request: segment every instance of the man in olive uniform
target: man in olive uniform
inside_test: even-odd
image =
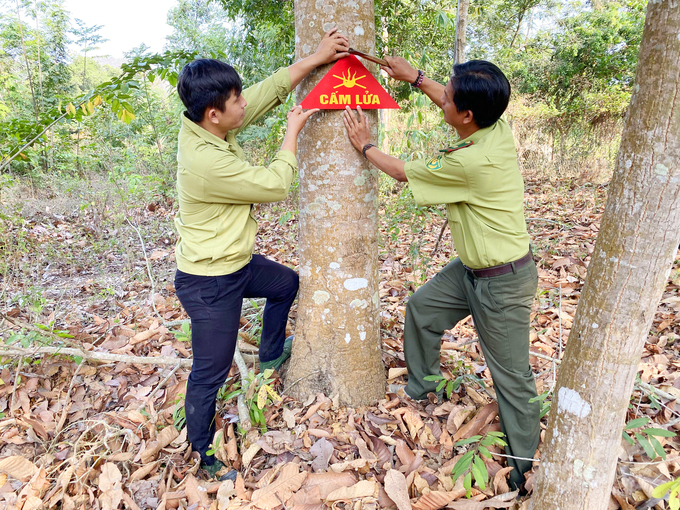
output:
[[[192,333],[193,367],[188,380],[185,403],[188,440],[201,457],[201,467],[213,477],[224,466],[208,453],[215,431],[214,422],[216,395],[228,376],[236,344],[243,298],[265,297],[267,301],[264,311],[259,357],[261,369],[278,368],[290,355],[292,338],[285,339],[285,328],[289,311],[298,290],[298,275],[291,269],[253,253],[257,225],[252,212],[252,204],[279,201],[287,196],[296,168],[297,136],[314,109],[304,113],[298,106],[288,114],[288,126],[281,148],[269,166],[252,166],[236,141],[236,134],[265,113],[284,102],[292,89],[317,66],[331,62],[348,54],[347,38],[334,29],[325,34],[315,53],[285,69],[280,69],[269,78],[243,91],[240,77],[232,67],[216,60],[200,59],[187,64],[178,76],[178,93],[187,110],[182,115],[179,136],[177,185],[179,209],[174,222],[179,236],[175,252],[178,267],[175,282],[177,296],[191,319]]]
[[[426,77],[403,59],[386,57],[389,67],[383,68],[391,77],[408,82],[422,90],[444,111],[444,120],[459,133],[461,141],[432,159],[405,162],[381,152],[371,144],[368,120],[359,109],[359,119],[347,108],[344,120],[352,145],[378,168],[399,181],[408,182],[418,205],[447,204],[449,223],[458,257],[415,293],[407,304],[404,337],[404,352],[409,374],[405,394],[417,401],[436,391],[437,382],[424,380],[426,376],[440,375],[440,349],[443,332],[471,314],[494,382],[502,428],[507,437],[507,454],[531,459],[539,442],[539,402],[529,402],[537,394],[529,358],[530,313],[538,281],[523,213],[524,184],[518,166],[513,136],[507,122],[500,118],[509,103],[510,84],[497,66],[486,61],[472,61],[454,66],[451,78],[445,87]],[[507,463],[515,468],[510,475],[510,482],[518,489],[524,481],[523,473],[531,468],[531,461],[511,459]]]

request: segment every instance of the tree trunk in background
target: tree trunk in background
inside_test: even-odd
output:
[[[299,137],[300,212],[299,217],[300,258],[299,262],[300,284],[298,312],[291,364],[286,379],[287,393],[300,401],[320,391],[329,396],[339,395],[340,403],[355,407],[374,403],[385,394],[385,376],[380,347],[378,240],[378,174],[349,142],[342,120],[343,110],[325,110],[311,118]],[[296,55],[298,59],[310,56],[325,32],[334,26],[349,36],[352,47],[374,54],[375,50],[374,6],[372,0],[359,3],[324,0],[295,0]],[[332,66],[320,66],[297,88],[297,101],[301,102]],[[376,110],[368,110],[373,133],[372,140],[377,143],[378,114]],[[375,65],[363,61],[370,71],[375,72]]]
[[[466,34],[466,30],[468,17],[469,4],[469,0],[458,0],[457,8],[455,37],[454,50],[454,64],[458,64],[464,62]]]
[[[649,1],[635,87],[622,137],[616,168],[591,265],[559,375],[558,383],[531,508],[543,510],[607,509],[621,442],[621,433],[643,346],[648,334],[680,240],[680,104],[677,99],[680,82],[680,3],[676,0]]]

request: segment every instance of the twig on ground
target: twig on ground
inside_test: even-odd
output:
[[[434,256],[438,250],[441,241],[445,232],[446,228],[448,224],[448,219],[445,219],[445,220],[441,228],[437,241],[433,250],[430,256]]]
[[[66,394],[65,398],[63,399],[64,405],[61,416],[55,430],[55,434],[58,434],[61,430],[66,420],[67,415],[70,408],[71,407],[69,402],[71,391],[72,391],[78,374],[85,361],[85,358],[83,358],[76,369],[72,378],[70,385]]]
[[[239,420],[243,429],[247,431],[251,428],[252,424],[250,418],[250,413],[246,404],[244,394],[246,388],[248,369],[237,344],[235,348],[234,359],[238,367],[240,374],[241,386],[242,390],[239,394],[237,400],[237,407],[239,416]]]
[[[165,386],[169,380],[177,371],[181,366],[181,362],[178,362],[172,370],[155,388],[149,395],[146,399],[149,402],[151,402],[157,392]],[[144,408],[146,404],[142,404],[139,409]]]
[[[10,403],[10,411],[13,411],[15,408],[15,400],[16,392],[20,375],[21,368],[23,363],[23,355],[19,360],[17,366],[14,383],[11,396]]]
[[[128,223],[136,232],[140,241],[145,258],[148,276],[151,284],[151,289],[150,300],[153,308],[155,312],[162,321],[165,319],[162,316],[158,311],[156,307],[154,299],[155,293],[155,284],[151,269],[151,265],[148,258],[144,242],[140,232],[138,228],[131,222],[129,218],[125,218]]]

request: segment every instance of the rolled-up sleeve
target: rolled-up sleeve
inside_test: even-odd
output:
[[[463,165],[453,157],[448,157],[443,155],[429,159],[424,159],[407,162],[405,166],[405,173],[415,200],[420,206],[454,203],[467,200],[468,192],[468,179]]]
[[[206,202],[215,203],[245,204],[275,202],[285,199],[289,191],[297,165],[296,155],[287,150],[280,150],[269,166],[254,166],[247,163],[234,156],[223,157],[213,163],[210,174],[210,179],[205,179],[203,183],[203,193]]]
[[[291,85],[290,74],[288,68],[281,68],[270,77],[244,90],[243,95],[247,103],[244,122],[238,131],[243,129],[256,120],[268,111],[285,102],[291,90]]]

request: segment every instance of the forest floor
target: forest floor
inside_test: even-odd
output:
[[[498,445],[489,445],[491,457],[475,468],[475,479],[487,472],[487,484],[476,483],[468,500],[461,475],[454,484],[451,470],[466,452],[479,452],[479,440],[490,442],[499,429],[492,382],[469,319],[444,335],[441,366],[446,378],[460,385],[445,402],[415,404],[388,392],[375,406],[349,410],[321,393],[304,402],[269,397],[263,413],[267,429],[240,434],[236,426],[239,375],[235,366],[219,401],[217,456],[240,472],[235,483],[204,481],[186,440],[182,399],[189,368],[179,362],[192,354],[185,329],[167,323],[187,319],[173,291],[173,201],[161,193],[114,188],[107,181],[95,181],[34,187],[21,183],[4,192],[0,204],[0,336],[0,456],[0,509],[155,508],[370,509],[387,507],[433,509],[527,508],[530,495],[519,497],[508,489],[506,462]],[[528,224],[539,266],[539,288],[532,315],[531,358],[539,393],[553,390],[557,365],[566,345],[606,201],[606,186],[559,185],[527,178],[525,201]],[[680,428],[675,398],[680,396],[680,319],[680,266],[676,260],[645,346],[627,420],[638,434],[632,444],[623,441],[610,508],[648,508],[651,488],[680,475],[680,444],[675,435],[654,437],[644,431],[651,426],[675,432]],[[405,371],[402,343],[405,303],[412,292],[444,266],[453,256],[448,230],[436,254],[432,255],[443,219],[412,206],[396,207],[398,189],[384,197],[381,228],[380,283],[383,358],[389,382],[403,382]],[[291,201],[258,209],[260,224],[256,252],[296,268],[297,264],[295,204]],[[246,303],[241,347],[247,354],[258,335],[262,303]],[[267,382],[258,378],[246,396],[249,407],[257,407],[259,388]],[[281,395],[284,387],[276,375],[270,385]]]

